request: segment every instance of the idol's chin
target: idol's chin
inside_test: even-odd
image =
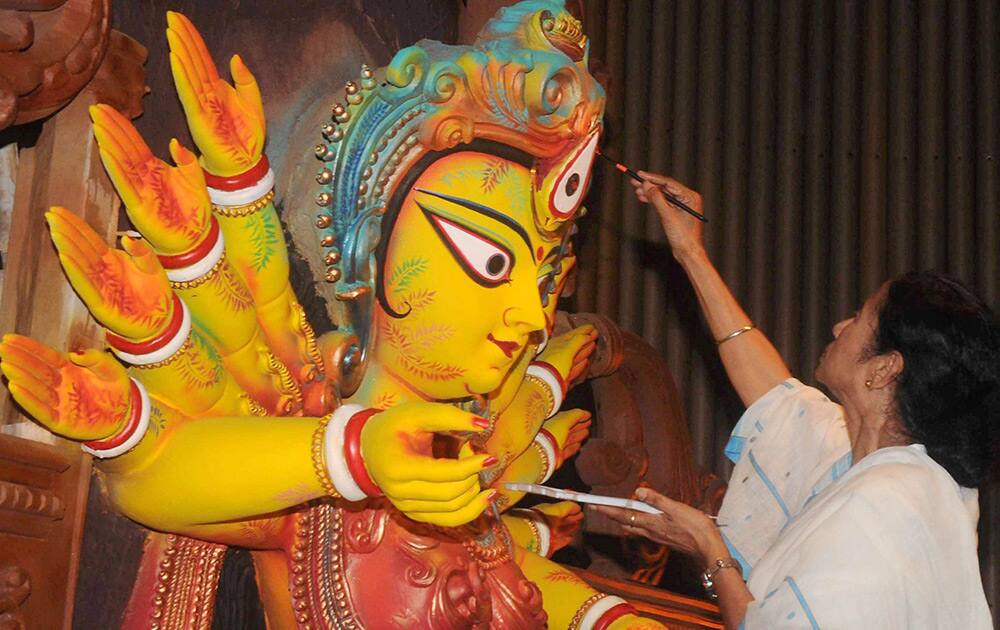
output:
[[[501,367],[490,367],[482,369],[478,374],[466,377],[466,387],[469,393],[476,395],[487,395],[499,388],[504,378],[509,370],[509,366]]]

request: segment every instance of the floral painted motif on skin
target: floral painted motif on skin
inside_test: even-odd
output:
[[[149,431],[151,431],[154,437],[158,437],[161,431],[162,431],[166,428],[167,422],[165,417],[161,409],[155,405],[152,405],[150,409],[150,416]]]
[[[282,522],[279,518],[265,518],[240,522],[239,528],[244,539],[251,542],[262,543],[271,540],[281,532]]]
[[[524,430],[526,435],[531,435],[537,432],[541,424],[540,419],[544,419],[549,410],[549,402],[539,392],[532,390],[528,393],[526,404],[527,409],[523,417],[524,421]]]
[[[409,292],[402,299],[402,304],[407,312],[414,311],[418,311],[432,304],[437,294],[435,290],[425,288]]]
[[[156,213],[164,228],[183,235],[191,240],[193,244],[203,231],[209,215],[180,202],[173,186],[166,181],[166,176],[170,171],[170,167],[150,155],[150,159],[138,167],[140,170],[139,174],[144,182],[138,186],[138,190],[149,190],[156,201]],[[203,219],[198,221],[199,216]]]
[[[221,361],[213,346],[209,345],[199,334],[192,334],[191,339],[192,343],[186,350],[179,352],[177,366],[182,378],[187,386],[193,389],[208,389],[221,381],[223,368]]]
[[[66,389],[65,394],[59,397],[63,400],[67,409],[60,411],[60,416],[78,418],[83,425],[90,426],[100,425],[109,418],[124,418],[128,410],[129,401],[127,397],[121,395],[116,388],[99,386],[104,382],[88,379],[64,379],[57,388],[61,390]]]
[[[396,294],[408,288],[414,279],[427,270],[428,261],[423,258],[410,258],[399,263],[392,271],[388,284],[388,288],[390,293]]]
[[[225,304],[231,310],[235,312],[242,312],[254,307],[253,299],[246,286],[239,280],[230,264],[224,263],[210,282],[215,293]]]
[[[141,286],[143,278],[137,276],[138,272],[126,266],[123,259],[112,250],[108,250],[94,265],[88,274],[93,284],[99,291],[105,304],[133,321],[158,330],[166,319],[172,302],[168,293],[159,294],[149,291],[148,287]]]
[[[216,137],[234,163],[247,169],[253,166],[251,162],[251,156],[259,155],[260,151],[255,142],[249,142],[254,136],[253,130],[249,128],[244,120],[232,115],[232,108],[221,102],[218,97],[209,97],[206,102],[206,108],[212,118],[212,124]]]
[[[510,162],[500,159],[489,160],[487,165],[483,170],[480,185],[481,189],[486,192],[491,192],[497,185],[501,183],[510,170]]]
[[[586,582],[574,574],[566,570],[554,570],[547,573],[544,577],[545,581],[556,583],[571,583],[586,586]]]
[[[315,490],[307,484],[302,484],[288,488],[276,494],[276,498],[283,501],[287,501],[295,503],[299,503],[307,500],[315,496]]]
[[[388,409],[398,404],[398,395],[393,392],[382,392],[375,397],[372,407],[380,409]]]
[[[281,242],[279,229],[276,223],[276,215],[272,213],[257,213],[245,219],[246,224],[250,232],[249,241],[252,247],[252,264],[254,271],[260,273],[266,268]]]
[[[408,371],[418,377],[433,381],[445,381],[460,377],[466,373],[465,368],[426,358],[417,353],[426,350],[439,342],[431,338],[426,337],[422,339],[416,338],[403,326],[391,321],[385,323],[380,330],[385,340],[398,354],[400,364]]]

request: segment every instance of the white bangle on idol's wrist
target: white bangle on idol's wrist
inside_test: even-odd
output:
[[[551,366],[546,363],[540,362],[532,362],[527,369],[526,375],[534,377],[538,379],[548,387],[552,395],[551,406],[546,414],[546,418],[550,418],[558,412],[562,404],[565,394],[561,379]]]
[[[102,459],[107,459],[119,456],[133,449],[142,439],[148,429],[150,423],[151,405],[149,396],[144,386],[137,380],[130,377],[130,387],[135,388],[138,394],[139,408],[131,408],[132,422],[121,433],[106,440],[81,443],[81,449],[95,457]],[[98,445],[102,442],[112,442],[116,444],[108,448],[102,448]]]
[[[144,367],[154,365],[167,360],[179,351],[187,340],[191,332],[192,325],[190,313],[185,303],[175,296],[175,308],[181,308],[181,319],[179,327],[166,343],[159,347],[148,352],[140,353],[130,353],[116,347],[114,343],[109,343],[112,352],[123,361],[138,367]]]
[[[224,237],[221,231],[217,235],[216,241],[205,257],[200,260],[182,268],[174,269],[166,269],[168,280],[173,283],[181,283],[192,282],[201,278],[210,272],[222,258],[225,253],[225,246]]]
[[[272,169],[268,168],[263,177],[255,183],[247,187],[236,190],[222,190],[215,188],[207,187],[211,201],[214,205],[231,207],[251,204],[264,196],[274,187],[275,177]]]
[[[535,509],[525,508],[516,508],[509,511],[512,516],[516,516],[525,520],[536,536],[539,548],[537,554],[543,557],[548,557],[551,547],[551,531],[542,514]]]
[[[536,435],[533,442],[540,451],[545,464],[546,468],[542,477],[537,483],[544,483],[550,479],[552,475],[558,467],[558,444],[555,443],[554,439],[548,431],[541,429]]]
[[[349,501],[360,501],[369,497],[355,481],[351,473],[344,455],[344,439],[345,431],[348,421],[357,413],[365,409],[359,404],[345,404],[335,410],[332,414],[324,435],[324,459],[329,477],[339,495]]]

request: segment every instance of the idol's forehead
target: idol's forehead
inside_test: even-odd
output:
[[[459,151],[445,156],[431,164],[416,181],[410,196],[422,202],[430,202],[463,212],[478,221],[491,222],[490,214],[501,215],[518,224],[530,239],[533,250],[538,247],[548,248],[559,239],[539,230],[534,215],[532,189],[532,174],[529,168],[513,160],[478,151]],[[479,206],[482,212],[465,212],[470,205]],[[448,201],[444,198],[454,198],[456,202]],[[434,194],[420,194],[424,191]],[[462,204],[458,200],[471,203]]]

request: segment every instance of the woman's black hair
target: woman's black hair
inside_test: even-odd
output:
[[[912,272],[891,281],[880,308],[872,349],[875,355],[896,351],[903,357],[903,369],[897,381],[895,396],[896,408],[905,430],[914,441],[923,444],[932,458],[947,470],[961,486],[977,487],[984,482],[997,455],[997,443],[1000,437],[1000,328],[992,311],[966,287],[956,280],[935,272]]]
[[[431,151],[422,156],[407,172],[397,186],[386,208],[386,213],[381,222],[381,236],[375,252],[377,275],[376,284],[376,298],[386,313],[393,318],[400,319],[409,314],[409,310],[402,313],[395,311],[388,302],[385,292],[386,271],[384,267],[388,244],[404,199],[417,180],[430,165],[446,156],[460,152],[480,152],[503,158],[530,168],[534,165],[534,158],[526,152],[511,146],[488,140],[476,140],[466,144],[460,144],[452,148],[440,151]]]

